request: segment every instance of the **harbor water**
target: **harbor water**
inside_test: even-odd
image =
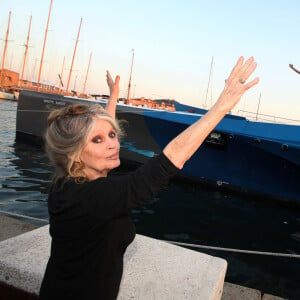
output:
[[[260,291],[289,299],[300,299],[300,258],[237,252],[231,249],[240,249],[261,252],[300,254],[300,207],[290,206],[256,197],[246,196],[226,191],[221,191],[192,182],[182,181],[175,179],[147,205],[134,210],[132,214],[138,233],[159,239],[213,247],[212,249],[202,248],[190,248],[198,251],[225,258],[228,263],[228,269],[225,281],[229,282],[260,290]],[[17,102],[2,100],[0,106],[0,210],[48,220],[47,205],[47,193],[51,180],[53,170],[43,150],[38,148],[15,141],[15,131]],[[122,165],[112,176],[132,171],[134,166]],[[44,225],[44,222],[32,221],[39,225]]]

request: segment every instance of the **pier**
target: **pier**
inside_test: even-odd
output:
[[[187,249],[141,235],[137,235],[133,243],[128,247],[124,260],[124,271],[118,299],[189,299],[254,300],[282,300],[282,298],[267,294],[263,294],[258,290],[224,282],[227,266],[227,262],[223,259]],[[0,294],[7,299],[38,299],[38,292],[49,255],[50,247],[49,225],[40,227],[0,213]]]

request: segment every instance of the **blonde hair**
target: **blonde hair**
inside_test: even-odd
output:
[[[85,166],[80,159],[81,152],[86,144],[89,136],[94,124],[95,118],[108,121],[116,131],[119,138],[123,135],[123,133],[117,121],[110,116],[99,104],[73,104],[63,108],[52,111],[48,117],[48,127],[45,136],[46,146],[46,150],[51,161],[54,165],[56,170],[55,179],[68,176],[74,178],[77,183],[88,181],[83,170]]]

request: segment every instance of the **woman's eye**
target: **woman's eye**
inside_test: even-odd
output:
[[[101,137],[94,137],[92,140],[93,143],[101,143],[102,141]]]
[[[112,138],[116,137],[116,132],[110,132],[109,136]]]

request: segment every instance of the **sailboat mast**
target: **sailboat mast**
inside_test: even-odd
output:
[[[207,106],[207,99],[209,90],[210,84],[212,73],[213,63],[213,59],[214,59],[212,55],[212,59],[210,69],[209,77],[206,93],[206,95],[204,107],[206,108]]]
[[[43,47],[41,59],[40,63],[40,67],[39,72],[37,86],[39,91],[40,85],[39,87],[40,81],[40,80],[42,69],[44,54],[46,42],[48,30],[49,23],[50,19],[52,4],[53,0],[51,0],[50,5],[48,17],[47,24],[45,32],[44,42]]]
[[[256,115],[256,120],[258,120],[259,111],[261,99],[261,94],[260,92],[259,98],[257,110]]]
[[[90,56],[87,70],[84,84],[83,93],[84,95],[85,93],[87,80],[89,71],[90,65],[92,54],[91,52],[90,55]]]
[[[7,30],[5,42],[3,55],[2,60],[2,64],[0,76],[0,84],[2,88],[3,73],[4,71],[4,66],[6,53],[7,49],[7,45],[9,33],[10,24],[11,16],[11,10],[9,13],[9,17]]]
[[[73,66],[76,52],[78,42],[81,28],[82,21],[82,17],[81,19],[78,32],[76,41],[73,55],[71,66],[68,79],[66,91],[66,94],[68,94],[70,82]]]
[[[131,81],[132,73],[134,58],[134,49],[132,49],[133,54],[132,55],[132,60],[130,74],[128,88],[127,100],[127,104],[129,104],[130,98]]]
[[[25,67],[26,61],[28,50],[29,44],[30,32],[31,26],[32,16],[30,16],[29,28],[27,38],[26,44],[23,46],[25,46],[25,50],[24,57],[23,66],[21,76],[21,78],[19,82],[19,86],[20,88],[23,84],[23,79]]]

